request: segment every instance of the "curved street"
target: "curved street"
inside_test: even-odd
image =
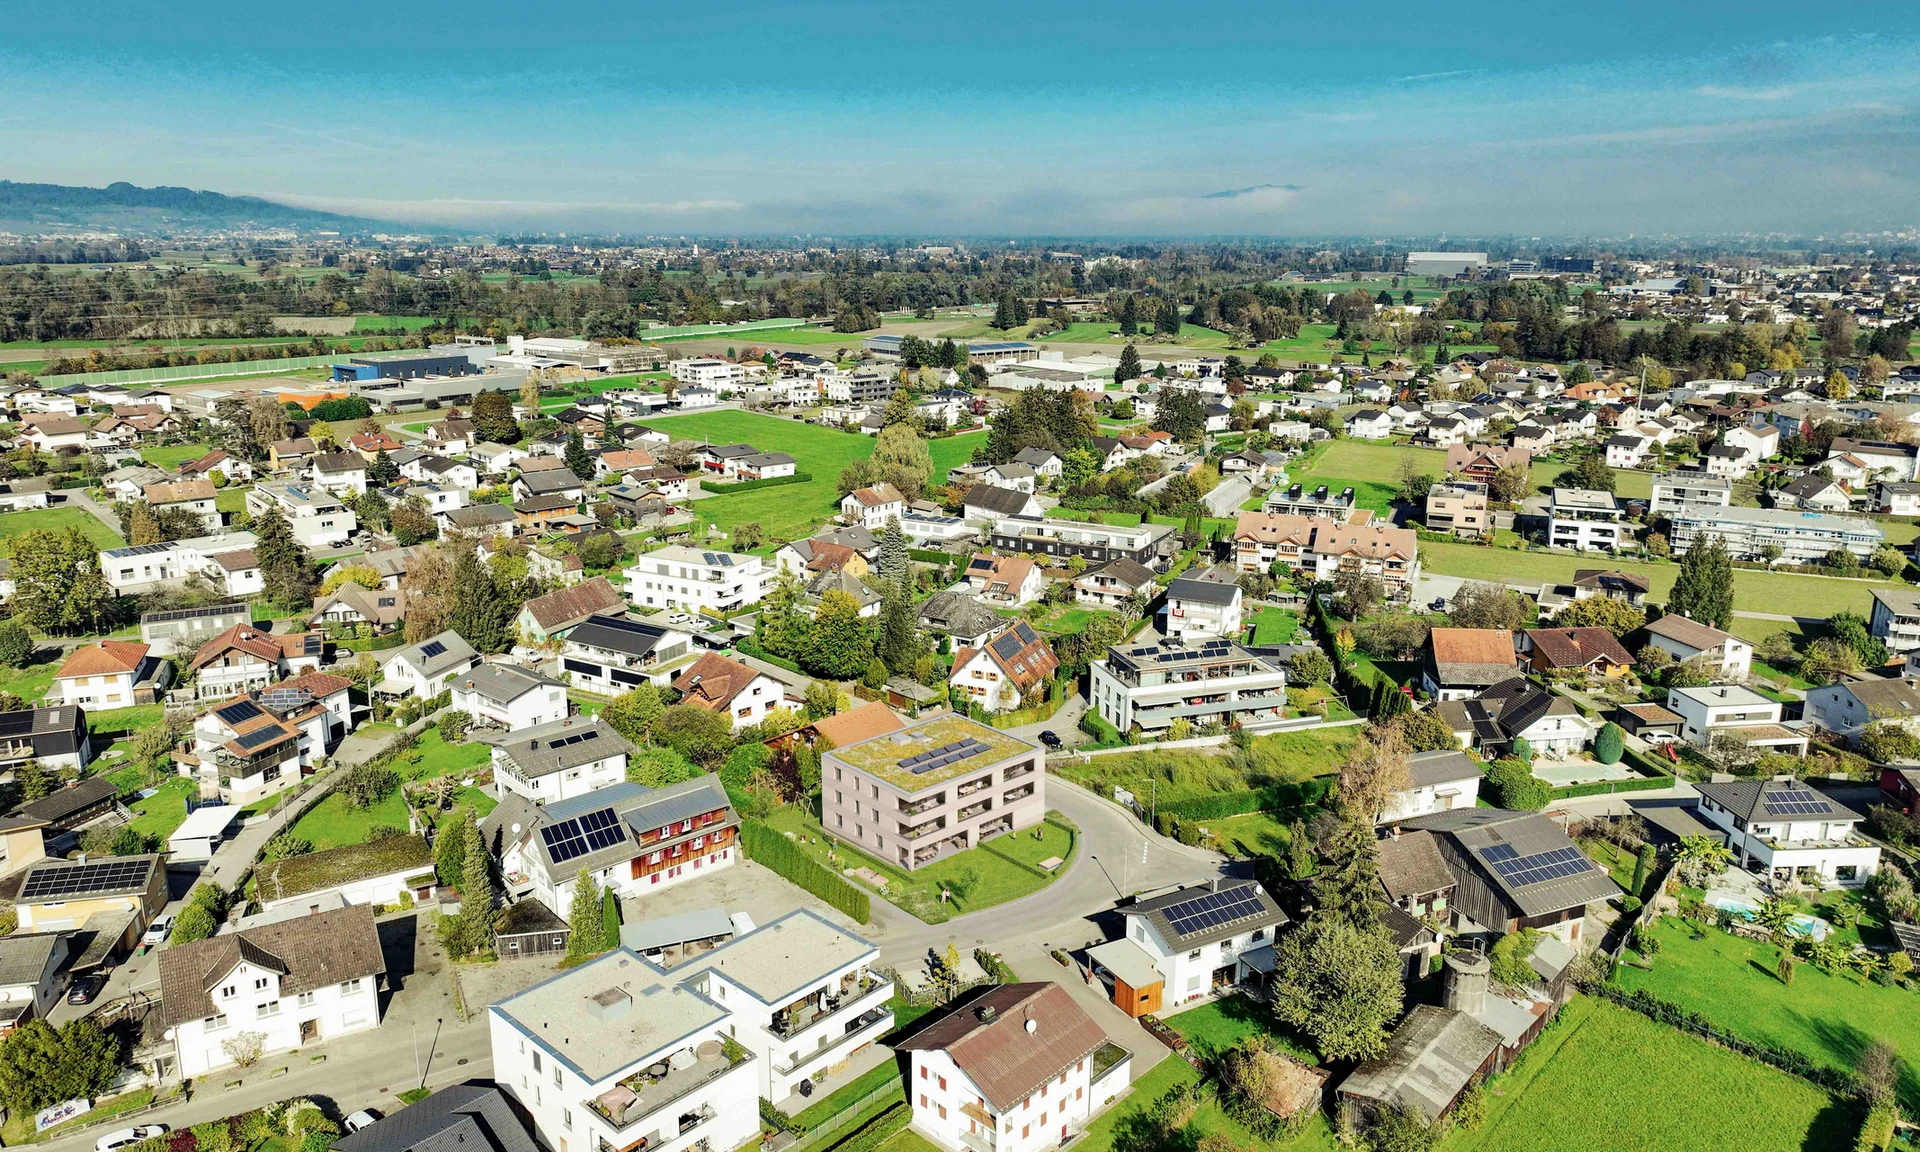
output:
[[[983,945],[1003,951],[1020,945],[1076,948],[1103,934],[1094,918],[1109,911],[1123,894],[1214,878],[1226,874],[1229,861],[1220,854],[1179,844],[1157,835],[1117,805],[1051,774],[1047,780],[1049,806],[1071,820],[1080,830],[1078,848],[1065,873],[1041,891],[1017,900],[929,926],[878,896],[872,898],[873,922],[865,932],[882,950],[884,960],[896,964],[923,956],[928,948],[942,950],[952,941],[964,952]]]

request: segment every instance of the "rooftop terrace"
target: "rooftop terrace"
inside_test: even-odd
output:
[[[913,724],[901,731],[878,736],[829,752],[829,756],[910,793],[936,786],[956,777],[1034,750],[1033,744],[961,716],[947,715]]]

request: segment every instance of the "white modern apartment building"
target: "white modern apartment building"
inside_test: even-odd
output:
[[[1674,471],[1655,477],[1652,483],[1650,511],[1655,514],[1672,514],[1689,505],[1698,505],[1707,508],[1725,508],[1731,506],[1732,482],[1723,477],[1713,476],[1701,471]]]
[[[1688,506],[1670,514],[1673,552],[1683,554],[1698,538],[1719,536],[1732,559],[1761,560],[1769,547],[1779,547],[1778,561],[1788,563],[1817,563],[1834,549],[1844,549],[1865,560],[1885,541],[1883,530],[1864,518],[1793,510],[1735,507],[1713,508]]]
[[[1551,495],[1549,513],[1549,545],[1582,551],[1597,550],[1615,552],[1621,542],[1623,514],[1612,494],[1604,491],[1555,487]]]
[[[1289,918],[1257,881],[1218,879],[1140,901],[1119,910],[1125,926],[1125,938],[1099,946],[1095,960],[1109,962],[1120,959],[1114,953],[1134,948],[1162,979],[1160,1008],[1168,1009],[1241,984],[1254,974],[1271,971],[1272,947]],[[1136,995],[1148,989],[1132,987]]]
[[[1090,667],[1092,705],[1099,715],[1123,734],[1137,726],[1146,737],[1163,738],[1175,719],[1185,718],[1196,729],[1210,722],[1246,725],[1281,719],[1286,705],[1286,672],[1232,641],[1212,638],[1189,643],[1169,638],[1156,644],[1113,647]]]
[[[270,509],[277,509],[287,520],[298,542],[309,548],[332,548],[346,543],[358,527],[354,512],[328,491],[296,480],[258,483],[246,493],[246,505],[251,516],[260,516]]]
[[[1710,747],[1714,738],[1724,733],[1735,735],[1744,743],[1770,751],[1805,755],[1809,737],[1803,732],[1790,729],[1782,723],[1782,704],[1740,685],[1710,685],[1705,687],[1669,688],[1665,707],[1682,718],[1681,736],[1689,743],[1702,748]]]
[[[1871,589],[1873,600],[1869,629],[1872,635],[1883,641],[1890,652],[1898,654],[1920,649],[1920,589],[1901,587],[1875,587]]]
[[[648,1152],[726,1152],[757,1136],[760,1074],[751,1048],[727,1046],[738,1026],[729,1008],[623,947],[565,971],[488,1007],[494,1080],[528,1116],[540,1145],[554,1152],[604,1152],[615,1149],[644,1149]]]
[[[1737,867],[1764,873],[1775,882],[1786,883],[1805,876],[1829,885],[1857,886],[1878,870],[1881,848],[1855,833],[1855,826],[1864,818],[1790,776],[1759,780],[1719,780],[1695,785],[1700,797],[1696,815],[1725,832]]]
[[[624,571],[628,600],[639,606],[721,614],[751,606],[759,601],[772,575],[761,556],[711,551],[675,545],[644,554]]]
[[[296,917],[164,949],[160,954],[161,1008],[176,1052],[180,1077],[196,1078],[238,1062],[236,1054],[250,1054],[250,1060],[311,1047],[333,1037],[377,1027],[381,1021],[378,983],[386,969],[371,906],[356,905]]]
[[[683,386],[707,388],[719,392],[728,392],[745,385],[749,374],[745,366],[720,358],[702,357],[669,361],[668,370],[673,379]]]
[[[251,551],[259,541],[252,532],[235,532],[183,540],[167,541],[102,550],[98,561],[103,578],[118,595],[138,595],[165,588],[177,587],[197,575],[232,595],[243,596],[259,590],[257,583],[232,579],[231,570],[220,559]]]

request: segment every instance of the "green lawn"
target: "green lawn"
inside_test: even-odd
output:
[[[316,849],[362,843],[375,824],[405,829],[408,823],[407,810],[400,788],[366,810],[354,811],[339,794],[328,795],[302,816],[293,827],[295,834],[312,842]],[[473,742],[449,745],[442,740],[436,725],[423,731],[411,753],[392,762],[392,768],[403,782],[449,775],[464,775],[487,762],[490,754],[486,746]],[[496,802],[469,787],[457,793],[455,804],[469,803],[479,815],[489,814]],[[359,735],[379,736],[381,728],[370,724],[357,731]]]
[[[134,732],[158,725],[163,717],[164,707],[159,704],[146,704],[117,709],[87,712],[89,732]]]
[[[875,333],[844,333],[825,328],[784,328],[767,332],[742,334],[742,345],[769,346],[787,345],[810,346],[828,346],[856,351],[862,348],[865,337]],[[707,338],[718,338],[718,333]]]
[[[0,668],[0,690],[16,695],[29,704],[38,703],[43,699],[61,662],[57,654],[53,654],[23,668]]]
[[[794,1118],[804,1129],[810,1129],[831,1118],[863,1097],[890,1082],[900,1082],[900,1074],[895,1061],[889,1060],[875,1067],[796,1114]]]
[[[1741,1152],[1841,1152],[1852,1147],[1860,1116],[1856,1104],[1837,1100],[1806,1082],[1610,1004],[1577,996],[1512,1068],[1491,1080],[1489,1118],[1473,1132],[1455,1132],[1440,1145],[1444,1152],[1682,1152],[1740,1148]]]
[[[194,460],[207,454],[210,449],[209,444],[203,443],[195,443],[141,448],[140,457],[147,463],[166,470],[176,469],[180,464]]]
[[[864,435],[809,425],[791,420],[738,411],[722,411],[651,420],[648,424],[678,439],[707,439],[718,443],[747,442],[767,451],[783,451],[795,457],[800,470],[814,477],[810,483],[777,486],[694,501],[691,508],[702,518],[726,530],[743,523],[758,521],[769,536],[791,539],[807,536],[816,525],[838,514],[837,476],[848,464],[871,455],[876,441]]]
[[[1275,1021],[1267,1006],[1241,993],[1235,993],[1196,1007],[1161,1017],[1162,1021],[1186,1039],[1195,1052],[1205,1058],[1210,1058],[1226,1050],[1248,1036],[1262,1034],[1275,1036],[1283,1048],[1310,1066],[1320,1062],[1310,1048],[1275,1031]]]
[[[1253,643],[1260,646],[1290,644],[1299,627],[1299,619],[1296,613],[1289,610],[1276,608],[1263,608],[1254,614],[1250,621],[1254,629]]]
[[[408,824],[407,811],[401,792],[397,789],[368,809],[356,811],[350,808],[342,796],[330,793],[295,822],[291,831],[297,836],[310,841],[316,850],[362,843],[374,825],[383,825],[404,831]]]
[[[1065,606],[1052,609],[1036,626],[1040,630],[1058,635],[1078,634],[1085,631],[1097,616],[1105,614],[1099,609],[1074,606]]]
[[[1066,861],[1052,873],[1057,877],[1069,867],[1076,849],[1073,836],[1049,822],[991,839],[988,844],[948,857],[910,873],[844,844],[835,845],[835,859],[828,861],[821,825],[809,815],[789,805],[772,811],[766,822],[777,831],[811,837],[814,842],[797,845],[835,872],[864,865],[889,879],[884,891],[876,888],[885,898],[927,923],[938,923],[958,915],[1005,903],[1037,892],[1051,883],[1004,858],[1003,854],[1030,866],[1055,855]],[[856,876],[846,877],[854,883],[872,887]],[[943,887],[952,898],[944,902],[939,898]],[[1042,839],[1032,839],[1037,828]]]
[[[1287,853],[1291,840],[1291,825],[1296,816],[1290,813],[1267,813],[1261,812],[1206,821],[1200,826],[1215,837],[1214,847],[1228,855],[1243,858],[1262,856],[1281,858]]]
[[[118,532],[78,506],[70,506],[10,512],[0,517],[0,544],[28,531],[37,529],[60,531],[70,528],[78,528],[96,547],[104,549],[122,547],[126,543]]]
[[[216,492],[215,502],[217,511],[230,514],[243,512],[245,508],[246,487],[229,487]]]
[[[429,327],[436,323],[435,318],[416,316],[383,316],[361,315],[355,318],[354,331],[359,332],[378,332],[386,330],[401,329],[411,332],[419,331]]]
[[[1780,950],[1771,944],[1743,939],[1711,927],[1696,941],[1689,925],[1669,916],[1653,928],[1661,947],[1649,970],[1622,964],[1618,979],[1628,990],[1642,990],[1699,1012],[1749,1041],[1797,1051],[1816,1061],[1850,1070],[1859,1051],[1874,1038],[1896,1048],[1905,1066],[1900,1088],[1903,1110],[1912,1115],[1920,1106],[1920,1030],[1911,1026],[1920,1000],[1913,991],[1874,984],[1852,974],[1826,974],[1810,964],[1800,964],[1792,986],[1782,985],[1774,974]]]
[[[1344,727],[1285,733],[1255,738],[1250,755],[1229,757],[1214,748],[1151,750],[1094,757],[1087,761],[1070,760],[1051,770],[1071,781],[1110,797],[1116,784],[1134,792],[1143,803],[1187,799],[1219,792],[1246,790],[1271,783],[1298,782],[1338,771],[1357,737],[1358,728]]]
[[[1676,563],[1654,563],[1569,553],[1530,552],[1457,543],[1422,541],[1419,546],[1425,568],[1431,573],[1510,583],[1570,582],[1575,569],[1605,566],[1648,576],[1654,601],[1665,600],[1680,569]],[[1872,588],[1876,586],[1906,587],[1896,582],[1833,578],[1735,569],[1735,610],[1824,618],[1846,608],[1870,617]]]
[[[197,782],[187,778],[173,777],[161,784],[153,796],[132,802],[128,806],[136,815],[131,825],[135,831],[158,842],[160,848],[164,851],[166,839],[187,817],[186,800],[197,791]]]
[[[1410,460],[1424,473],[1437,479],[1445,474],[1445,450],[1353,440],[1337,440],[1290,468],[1291,482],[1311,488],[1324,483],[1334,490],[1353,485],[1359,505],[1384,515],[1390,513],[1392,496],[1399,490],[1402,461]],[[1629,498],[1645,498],[1651,496],[1651,473],[1616,470],[1618,496]],[[1570,465],[1542,460],[1532,465],[1532,482],[1537,491],[1546,492]]]
[[[1217,1101],[1209,1096],[1196,1110],[1192,1118],[1178,1134],[1178,1143],[1170,1147],[1156,1143],[1158,1101],[1171,1089],[1200,1080],[1200,1074],[1181,1059],[1169,1055],[1136,1079],[1130,1094],[1093,1120],[1075,1146],[1081,1152],[1139,1152],[1194,1148],[1208,1136],[1224,1137],[1237,1147],[1265,1152],[1336,1152],[1340,1147],[1323,1115],[1310,1120],[1298,1135],[1273,1142],[1259,1139],[1225,1113]],[[919,1146],[891,1142],[883,1147],[890,1152],[921,1152]]]

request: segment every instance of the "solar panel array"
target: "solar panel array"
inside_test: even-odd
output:
[[[1516,888],[1581,874],[1595,869],[1596,865],[1577,848],[1565,847],[1521,857],[1511,845],[1497,844],[1483,850],[1482,856],[1509,885]]]
[[[265,690],[259,695],[259,703],[266,708],[278,711],[286,711],[302,707],[312,700],[311,692],[303,688],[272,687]]]
[[[627,836],[613,808],[593,810],[578,817],[540,827],[540,833],[553,864],[561,864],[590,852],[599,851],[623,842]]]
[[[28,877],[19,895],[20,900],[54,900],[83,894],[121,890],[140,884],[146,879],[153,863],[145,860],[112,860],[60,868],[39,869]]]
[[[1196,647],[1180,650],[1164,652],[1159,655],[1162,663],[1172,663],[1220,658],[1231,654],[1233,649],[1232,642],[1216,639],[1206,641]],[[1156,649],[1146,649],[1151,652]]]
[[[556,749],[587,741],[597,740],[599,733],[593,730],[584,731],[553,739],[548,744],[549,749]]]
[[[446,649],[445,645],[438,641],[430,641],[421,648],[421,656],[425,658],[433,658],[445,653]]]
[[[1806,815],[1825,815],[1834,813],[1832,805],[1823,797],[1809,789],[1794,788],[1790,789],[1766,790],[1763,796],[1764,806],[1769,814],[1777,816]]]
[[[916,774],[922,774],[969,758],[982,752],[991,751],[991,746],[971,737],[959,740],[903,759],[897,765]]]
[[[194,608],[172,610],[143,614],[142,624],[149,624],[249,612],[248,604],[242,603],[226,603]]]
[[[237,738],[236,743],[243,749],[250,751],[285,738],[288,734],[281,728],[274,726],[267,726],[248,733]]]
[[[222,723],[231,726],[259,717],[262,713],[259,707],[249,700],[241,700],[216,710],[215,715]]]
[[[1244,886],[1224,892],[1210,893],[1164,908],[1162,912],[1176,933],[1182,936],[1261,915],[1264,909],[1253,886]]]
[[[703,558],[708,565],[716,567],[731,567],[733,562],[732,555],[725,553],[703,552]]]

